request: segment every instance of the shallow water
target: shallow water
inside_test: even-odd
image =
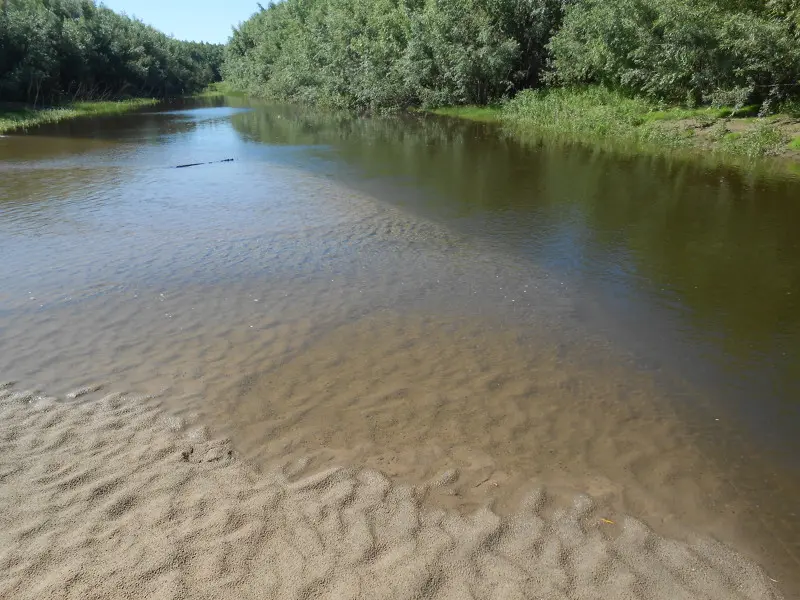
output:
[[[449,467],[462,470],[461,488],[442,502],[470,511],[489,499],[510,507],[532,479],[569,492],[586,491],[670,534],[691,530],[712,534],[758,557],[789,594],[800,589],[800,522],[796,500],[800,487],[800,204],[800,182],[661,160],[622,158],[574,147],[521,145],[494,127],[428,117],[356,118],[234,101],[161,107],[134,115],[72,121],[0,139],[0,379],[15,379],[59,393],[98,383],[148,393],[167,389],[179,411],[196,414],[232,438],[244,456],[263,468],[303,456],[313,466],[345,461],[376,467],[397,478],[421,482]],[[175,170],[176,165],[229,159],[236,160]]]

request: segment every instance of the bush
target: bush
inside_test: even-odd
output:
[[[547,43],[562,14],[561,0],[286,0],[258,12],[234,32],[226,54],[224,74],[234,85],[257,95],[286,100],[301,100],[347,108],[369,109],[423,105],[487,103],[511,94],[520,87],[537,83],[547,57]]]
[[[474,0],[428,0],[422,9],[412,15],[411,39],[401,63],[411,94],[424,106],[436,106],[454,104],[484,104],[509,92],[513,85],[511,79],[514,64],[519,54],[519,44],[503,33],[480,3]]]
[[[692,105],[703,102],[740,105],[751,103],[770,103],[796,93],[800,72],[800,46],[788,19],[774,19],[766,12],[733,3],[717,3],[705,0],[582,0],[570,6],[564,18],[563,26],[550,42],[553,70],[552,81],[564,84],[598,83],[657,100]]]
[[[782,151],[788,140],[782,134],[778,128],[768,122],[760,122],[751,130],[740,133],[729,133],[723,136],[719,147],[724,151],[733,154],[738,154],[753,158],[778,154]]]

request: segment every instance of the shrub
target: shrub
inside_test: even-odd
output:
[[[739,105],[751,103],[770,103],[797,92],[796,85],[800,77],[800,46],[787,20],[771,18],[767,13],[749,7],[701,0],[582,0],[571,5],[565,14],[563,26],[551,41],[553,81],[564,84],[599,83],[658,100],[693,105],[702,102]]]
[[[563,13],[561,0],[286,0],[258,12],[235,31],[227,50],[223,74],[236,86],[255,94],[285,100],[300,100],[348,108],[370,109],[416,105],[483,104],[510,95],[522,86],[537,84],[547,57],[547,44]]]

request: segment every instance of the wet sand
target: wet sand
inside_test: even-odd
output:
[[[501,517],[488,505],[464,515],[432,504],[428,497],[458,490],[460,473],[450,470],[421,485],[406,485],[367,467],[348,466],[300,476],[295,462],[267,473],[256,473],[240,457],[230,440],[209,438],[208,429],[169,414],[162,399],[112,394],[85,402],[83,389],[74,400],[47,398],[6,385],[0,392],[0,473],[3,528],[0,534],[0,596],[11,598],[372,598],[647,598],[780,599],[771,579],[758,566],[717,542],[697,536],[685,541],[660,537],[634,517],[610,514],[588,495],[576,495],[569,504],[559,505],[542,486],[531,487],[515,511]]]
[[[386,576],[400,589],[362,597],[410,597],[421,590],[429,597],[468,597],[458,585],[467,584],[474,597],[655,598],[778,598],[797,589],[797,567],[785,541],[762,521],[770,506],[755,507],[753,494],[741,494],[740,473],[715,458],[677,415],[652,375],[634,370],[602,344],[565,347],[543,329],[534,337],[489,321],[383,310],[319,332],[305,322],[274,324],[253,341],[222,335],[202,342],[190,335],[177,347],[150,348],[154,360],[133,364],[140,347],[118,349],[105,359],[129,367],[106,379],[88,379],[85,373],[110,371],[83,348],[86,369],[69,374],[57,360],[51,367],[62,373],[60,399],[37,401],[48,389],[26,396],[22,383],[3,392],[1,425],[5,563],[11,576],[0,591],[8,597],[45,597],[76,577],[75,596],[119,597],[123,590],[169,590],[164,597],[212,597],[236,582],[238,596],[301,597],[313,587],[344,598],[353,590],[372,590]],[[334,543],[327,524],[290,512],[298,507],[310,515],[341,513],[339,519],[365,519],[374,541],[360,563],[348,563],[354,542],[341,531]],[[275,552],[302,534],[318,540],[320,554],[304,556],[304,570]],[[295,494],[290,482],[312,481],[335,468],[329,486],[310,485],[308,493]],[[543,504],[531,513],[531,493],[544,489]],[[402,572],[400,564],[431,577],[422,581]],[[134,384],[148,395],[119,395]],[[49,549],[57,538],[66,544],[64,552]],[[500,592],[491,587],[498,580],[512,586]],[[373,523],[376,513],[398,521]],[[29,586],[42,572],[44,588]],[[277,573],[293,573],[288,584]],[[404,518],[416,523],[413,536]],[[80,562],[69,558],[81,547]],[[107,347],[90,337],[89,346]],[[775,483],[764,480],[766,494]]]

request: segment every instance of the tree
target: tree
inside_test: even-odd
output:
[[[54,104],[70,100],[144,95],[157,96],[194,92],[219,79],[223,52],[222,46],[177,41],[137,20],[116,13],[89,0],[4,0],[0,21],[0,100]]]
[[[731,104],[738,105],[767,102],[791,94],[800,73],[800,47],[787,21],[774,19],[764,12],[762,4],[742,1],[739,5],[703,0],[583,0],[569,7],[563,25],[550,43],[554,73],[552,81],[564,84],[597,83],[669,102]]]

